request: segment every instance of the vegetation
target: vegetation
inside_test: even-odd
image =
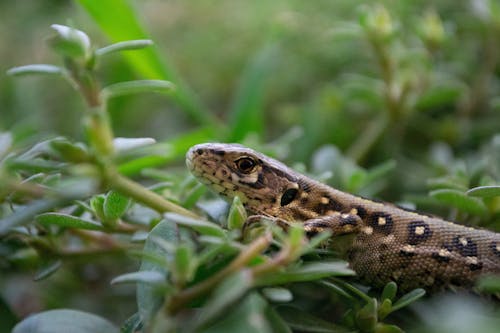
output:
[[[496,332],[500,324],[498,301],[474,294],[450,293],[426,296],[421,288],[402,295],[394,282],[379,291],[363,285],[329,244],[343,242],[324,233],[309,240],[299,227],[285,232],[266,221],[242,234],[241,229],[247,215],[238,199],[227,205],[189,175],[183,163],[184,153],[195,143],[215,141],[240,142],[285,161],[299,170],[344,191],[391,201],[468,224],[500,231],[500,6],[494,0],[381,2],[367,5],[353,1],[235,1],[145,2],[76,0],[74,5],[44,0],[33,4],[0,4],[7,18],[0,26],[13,32],[0,50],[6,74],[0,83],[1,108],[0,141],[0,327],[9,332],[66,332],[70,326],[75,332],[355,332]],[[480,281],[477,287],[484,295],[500,293],[500,280],[492,278]]]

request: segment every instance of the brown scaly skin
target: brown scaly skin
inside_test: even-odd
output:
[[[500,234],[459,225],[439,218],[411,211],[386,203],[380,203],[339,191],[296,172],[279,162],[255,151],[240,145],[230,144],[208,143],[194,146],[188,151],[186,162],[189,169],[198,179],[220,195],[229,198],[239,196],[246,208],[253,213],[288,222],[302,222],[306,231],[313,233],[329,229],[335,235],[351,233],[355,235],[348,257],[351,267],[368,283],[375,286],[381,286],[390,281],[395,281],[402,291],[419,287],[434,291],[450,286],[471,287],[479,276],[487,274],[500,274]]]

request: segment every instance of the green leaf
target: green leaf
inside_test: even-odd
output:
[[[457,99],[463,91],[465,87],[458,84],[452,84],[448,83],[448,86],[438,86],[432,87],[425,92],[420,96],[416,102],[416,107],[419,109],[436,109],[455,104]]]
[[[284,302],[289,302],[293,300],[293,295],[290,291],[289,289],[281,288],[277,287],[273,287],[271,288],[264,288],[263,287],[262,292],[265,297],[270,300],[270,301],[283,303]]]
[[[92,209],[92,210],[97,217],[103,220],[107,219],[106,218],[104,212],[104,205],[105,197],[103,194],[99,194],[92,197],[89,202]]]
[[[196,202],[207,192],[207,187],[202,184],[198,183],[192,188],[192,189],[188,191],[185,198],[184,198],[182,206],[188,209],[190,209],[195,206]]]
[[[369,184],[387,175],[388,173],[396,168],[397,164],[395,160],[388,160],[384,162],[383,162],[368,170],[365,177],[364,184]]]
[[[227,221],[229,230],[241,230],[247,218],[247,214],[245,209],[239,197],[235,196],[229,210]]]
[[[0,296],[0,317],[2,325],[2,329],[6,332],[12,332],[13,327],[19,322],[18,318],[4,298]]]
[[[169,65],[166,55],[154,47],[150,47],[134,52],[125,52],[121,55],[139,75],[146,78],[166,80],[171,81],[175,84],[177,88],[173,94],[173,97],[180,106],[180,110],[184,111],[200,124],[208,124],[214,127],[218,127],[217,123],[210,113],[203,109],[197,98],[192,92],[176,75],[174,68]],[[138,17],[135,7],[131,5],[130,1],[124,0],[107,0],[103,1],[85,0],[79,0],[77,1],[109,38],[112,42],[118,42],[130,40],[145,39],[150,38],[140,23]],[[113,19],[109,19],[110,13],[113,13]]]
[[[256,293],[250,293],[242,302],[235,305],[224,317],[219,320],[212,326],[204,330],[203,333],[217,333],[221,332],[242,333],[271,333],[276,331],[271,329],[264,312],[267,303]]]
[[[305,231],[303,227],[295,224],[292,224],[288,230],[287,238],[286,242],[287,241],[291,249],[300,250],[296,251],[296,255],[300,255],[299,251],[302,249],[302,245],[304,240]]]
[[[420,288],[416,289],[415,289],[408,293],[404,295],[400,298],[393,304],[391,312],[394,312],[414,302],[419,299],[425,295],[425,290]]]
[[[398,327],[394,325],[391,325],[382,323],[378,323],[375,328],[374,333],[404,333],[404,331]]]
[[[217,287],[207,302],[201,310],[196,320],[193,325],[193,331],[202,327],[205,327],[211,323],[213,323],[223,315],[226,315],[237,302],[241,302],[243,297],[252,286],[253,279],[251,273],[247,270],[241,270],[224,279]]]
[[[31,64],[33,65],[28,65],[16,67],[12,68],[7,71],[7,74],[13,76],[29,75],[38,74],[49,74],[64,75],[64,69],[60,67],[54,65],[44,64]]]
[[[116,52],[141,49],[152,45],[154,44],[152,40],[146,39],[141,40],[131,40],[120,42],[115,43],[102,48],[96,50],[95,53],[97,56],[101,56]]]
[[[15,326],[12,333],[65,333],[69,330],[73,333],[94,333],[99,332],[114,333],[118,333],[119,329],[114,324],[103,318],[90,313],[80,311],[65,309],[59,309],[42,312],[28,317]]]
[[[500,186],[492,185],[490,186],[481,186],[470,189],[466,192],[467,195],[476,197],[487,198],[493,197],[500,196]]]
[[[48,277],[57,271],[62,265],[62,261],[57,259],[58,260],[52,260],[45,263],[44,264],[37,272],[34,277],[34,281],[40,281]]]
[[[65,160],[70,161],[76,163],[87,162],[90,158],[89,154],[85,146],[81,144],[75,144],[67,140],[57,140],[50,142],[50,147],[60,154]]]
[[[8,153],[12,145],[13,140],[12,135],[11,133],[7,132],[0,132],[0,160]]]
[[[145,243],[143,251],[157,257],[164,258],[165,262],[172,259],[173,254],[166,251],[156,240],[161,239],[168,243],[177,244],[177,229],[174,224],[166,220],[162,220],[151,230]],[[147,325],[160,307],[163,302],[165,296],[163,293],[159,293],[157,288],[146,283],[139,283],[137,285],[137,300],[138,312],[144,324]],[[167,280],[168,273],[165,265],[149,260],[142,260],[139,272],[145,271],[149,272],[154,271],[163,275],[164,282]]]
[[[141,331],[142,321],[140,316],[139,313],[135,313],[125,321],[122,325],[120,329],[120,333],[134,333],[139,332]]]
[[[450,176],[445,176],[426,180],[427,186],[431,189],[452,189],[460,191],[465,191],[467,188],[467,180],[462,178],[455,175]]]
[[[477,287],[480,291],[488,293],[500,293],[500,276],[487,275],[480,278],[477,283]]]
[[[35,221],[45,226],[56,225],[62,227],[81,229],[90,230],[104,230],[104,227],[96,222],[84,219],[70,215],[66,214],[58,213],[44,213],[36,216]]]
[[[129,206],[130,202],[130,198],[124,196],[119,193],[114,191],[109,191],[104,200],[103,207],[103,211],[106,218],[111,219],[117,219],[121,217],[126,211]]]
[[[364,307],[357,311],[356,316],[356,325],[360,328],[362,332],[373,332],[376,325],[378,321],[377,310],[377,303],[376,299],[371,299]]]
[[[393,301],[396,295],[397,291],[397,285],[395,282],[391,281],[392,282],[387,283],[384,288],[382,293],[381,300],[389,299],[389,300]]]
[[[217,224],[206,221],[196,219],[184,216],[179,214],[173,213],[165,213],[164,216],[166,220],[171,221],[179,225],[191,228],[203,235],[208,235],[223,238],[227,237],[225,231]]]
[[[272,332],[277,333],[292,333],[291,329],[290,328],[284,320],[272,306],[268,305],[265,310],[265,315],[269,324],[271,327]]]
[[[117,83],[107,86],[102,89],[102,94],[104,99],[108,99],[114,97],[131,94],[141,93],[148,92],[161,92],[165,93],[170,91],[175,88],[174,84],[168,81],[160,80],[134,80],[136,81],[121,82]]]
[[[183,285],[188,282],[192,280],[197,267],[197,261],[193,249],[187,244],[181,244],[175,249],[174,262],[174,267],[172,268],[172,272],[173,278],[178,284]]]
[[[165,280],[165,274],[161,273],[157,271],[149,271],[141,270],[143,271],[134,272],[120,275],[114,278],[111,282],[111,284],[137,283],[141,282],[149,285],[158,287],[159,286],[164,286],[166,281]]]
[[[33,201],[29,205],[25,206],[6,217],[0,220],[0,235],[4,235],[12,228],[25,225],[33,221],[33,219],[37,214],[48,211],[60,205],[63,205],[71,200],[71,197],[66,200],[62,199],[44,199]]]
[[[330,281],[323,280],[318,283],[326,287],[330,290],[341,296],[350,300],[354,300],[354,297],[352,296],[348,293],[340,286]]]
[[[153,138],[114,138],[113,141],[113,145],[117,152],[122,153],[125,151],[136,149],[140,147],[143,147],[151,145],[156,143],[156,140]]]
[[[12,171],[16,171],[23,170],[28,171],[32,173],[47,172],[59,172],[67,167],[67,164],[54,161],[37,158],[29,160],[22,159],[18,158],[13,158],[6,161],[7,168],[11,169]]]
[[[279,48],[277,43],[268,43],[257,52],[245,69],[240,82],[241,82],[236,93],[230,115],[231,131],[228,141],[232,142],[241,141],[248,133],[261,133],[264,127],[264,101],[266,89],[266,82],[270,77],[275,63],[279,56]]]
[[[289,306],[280,306],[275,309],[278,313],[292,329],[293,331],[302,332],[329,333],[342,333],[351,332],[347,329],[342,327],[325,320],[302,311],[296,308]]]
[[[447,189],[443,189],[439,190],[432,191],[428,194],[441,202],[457,208],[462,211],[470,213],[477,215],[482,215],[487,212],[487,208],[481,200],[477,198],[468,196],[463,192],[457,190]]]
[[[347,263],[342,261],[325,261],[323,262],[319,262],[307,263],[299,267],[291,268],[282,272],[270,274],[259,278],[256,283],[259,285],[276,285],[294,282],[300,282],[317,280],[331,276],[350,276],[355,275],[355,272],[348,268]]]
[[[125,175],[131,175],[139,173],[144,169],[159,166],[163,166],[167,163],[179,159],[184,159],[186,152],[189,148],[197,143],[211,141],[215,134],[215,128],[208,126],[206,126],[194,131],[184,133],[175,139],[149,146],[143,148],[145,152],[146,156],[141,157],[134,160],[119,164],[119,172]]]
[[[87,61],[91,56],[91,45],[89,37],[82,31],[67,26],[56,24],[54,24],[50,27],[55,30],[57,34],[49,39],[49,43],[55,51],[61,54],[62,56],[72,58],[82,58]]]
[[[386,298],[381,302],[381,303],[378,308],[378,317],[382,320],[389,314],[391,313],[392,307],[392,302],[390,299]]]

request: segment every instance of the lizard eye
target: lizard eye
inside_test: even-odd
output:
[[[256,165],[256,163],[252,158],[248,157],[242,157],[235,161],[236,165],[236,166],[240,172],[247,174],[251,173],[254,169]]]
[[[298,193],[298,190],[294,188],[288,188],[283,194],[281,198],[281,203],[280,201],[281,206],[285,206],[292,202],[296,197]]]

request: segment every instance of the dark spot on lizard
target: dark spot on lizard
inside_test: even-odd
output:
[[[393,226],[393,222],[392,217],[388,214],[381,212],[375,212],[368,217],[368,222],[367,220],[368,225],[372,227],[375,231],[388,235],[392,232]]]
[[[403,247],[399,252],[399,256],[406,257],[413,257],[415,254],[415,252],[413,248],[407,248]]]
[[[384,254],[379,254],[378,258],[379,262],[379,263],[383,264],[386,263],[387,259],[387,256]]]
[[[473,263],[469,264],[469,269],[472,271],[480,270],[484,267],[483,266],[482,262],[476,262],[478,263]]]
[[[331,224],[328,223],[323,221],[320,219],[313,219],[315,220],[308,221],[307,227],[311,229],[324,229],[331,228]]]
[[[309,201],[307,197],[302,197],[300,200],[301,205],[305,205],[304,206],[308,204]]]
[[[358,221],[358,218],[355,217],[357,216],[349,215],[345,217],[341,217],[340,224],[341,226],[348,225],[356,226]]]
[[[216,155],[223,156],[225,155],[225,151],[221,150],[214,150],[213,154],[214,153]]]
[[[275,175],[281,178],[285,178],[290,181],[294,183],[298,182],[297,181],[297,178],[284,171],[277,168],[274,168],[266,164],[261,164],[262,172],[266,173],[270,173]]]
[[[361,219],[365,219],[367,215],[367,210],[360,206],[356,206],[352,208],[356,209],[357,213],[357,214]]]
[[[343,206],[338,202],[331,198],[326,194],[323,194],[322,198],[323,198],[328,201],[324,203],[320,202],[317,204],[314,210],[320,215],[324,215],[329,211],[333,211],[338,212],[342,211]]]
[[[389,246],[388,245],[384,243],[380,243],[378,247],[378,250],[381,252],[386,252],[389,248]]]
[[[473,257],[477,257],[477,244],[473,242],[471,238],[469,237],[461,236],[458,236],[454,237],[452,242],[454,246],[462,256]]]
[[[493,254],[497,256],[498,257],[500,257],[500,250],[499,243],[496,241],[492,241],[490,245],[490,249],[492,250]]]
[[[297,183],[298,183],[299,186],[304,192],[309,193],[311,192],[311,188],[310,184],[302,179],[299,179]]]
[[[450,261],[450,256],[446,253],[440,252],[433,252],[431,256],[432,256],[432,258],[441,263],[446,263]]]
[[[415,245],[425,241],[430,238],[432,234],[432,230],[430,228],[428,224],[422,221],[413,221],[408,224],[408,241],[407,239],[408,244]]]

